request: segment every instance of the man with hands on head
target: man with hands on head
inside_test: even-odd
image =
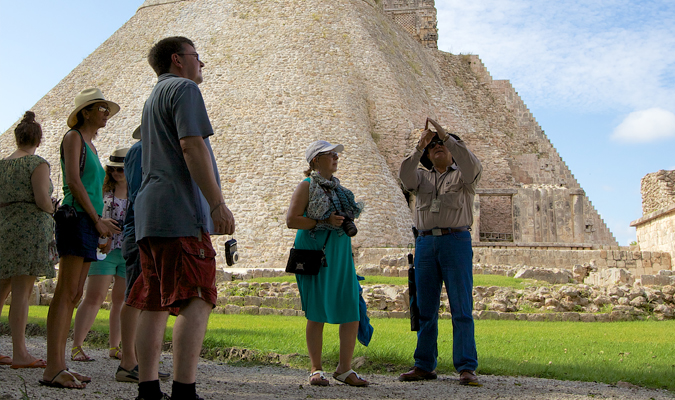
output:
[[[130,291],[126,304],[141,310],[137,327],[136,346],[139,369],[139,399],[151,400],[168,398],[159,388],[158,367],[168,312],[177,315],[173,331],[174,378],[171,399],[198,399],[195,382],[198,360],[211,309],[215,306],[217,295],[215,284],[215,254],[209,234],[233,234],[235,229],[234,217],[224,202],[216,162],[209,141],[213,131],[198,84],[202,82],[202,63],[192,41],[184,37],[168,37],[154,44],[147,59],[159,78],[144,106],[141,125],[142,149],[142,183],[135,201],[135,229],[140,255],[142,273]]]
[[[472,288],[473,288],[471,235],[470,228],[473,222],[472,208],[476,188],[481,176],[482,168],[481,163],[458,136],[448,133],[434,120],[427,118],[427,126],[413,152],[401,163],[400,178],[405,188],[416,193],[416,203],[413,217],[416,231],[415,267],[420,326],[415,354],[415,366],[408,372],[400,375],[399,381],[414,381],[436,379],[438,324],[438,315],[442,286],[445,282],[453,323],[453,363],[460,376],[460,385],[476,385],[477,354],[474,333]],[[417,168],[420,161],[425,168]],[[430,123],[436,131],[427,128]]]

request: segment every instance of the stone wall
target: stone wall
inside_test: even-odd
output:
[[[543,245],[538,248],[519,248],[515,246],[508,246],[502,244],[498,246],[474,246],[474,263],[504,266],[523,266],[572,269],[576,265],[590,264],[598,268],[624,268],[636,276],[655,274],[662,270],[672,270],[672,258],[670,253],[661,251],[634,251],[627,247],[622,247],[614,249],[584,249],[568,247],[561,245],[547,247]]]
[[[675,259],[675,170],[661,170],[655,173],[647,174],[641,181],[643,216],[637,220],[633,221],[630,225],[636,227],[638,247],[642,250],[667,252]]]
[[[397,23],[402,26],[404,30],[410,34],[425,47],[437,49],[438,38],[436,12],[434,0],[385,0],[381,2],[384,12]]]
[[[647,215],[656,211],[669,208],[675,205],[675,170],[661,170],[657,172],[648,174],[643,177],[641,181],[641,188],[643,215]]]
[[[675,204],[673,206],[648,214],[637,220],[632,222],[630,225],[636,227],[637,240],[640,250],[667,252],[675,259]]]
[[[498,266],[502,268],[512,268],[524,266],[543,268],[558,268],[571,270],[578,265],[588,265],[599,269],[612,268],[624,268],[635,276],[648,275],[654,275],[663,270],[673,270],[673,258],[670,253],[662,251],[645,251],[633,250],[629,247],[609,246],[605,248],[573,247],[560,243],[556,244],[542,243],[538,246],[526,245],[511,243],[474,243],[473,254],[474,269],[481,274],[483,266]],[[409,251],[406,247],[384,249],[372,248],[362,248],[355,252],[357,265],[364,265],[377,266],[378,268],[407,266],[406,256]],[[370,274],[378,274],[375,269]]]

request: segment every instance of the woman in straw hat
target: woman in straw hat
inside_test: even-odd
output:
[[[61,145],[61,164],[64,185],[63,190],[64,194],[63,205],[73,207],[77,214],[69,213],[66,216],[57,211],[56,238],[59,261],[58,281],[47,319],[47,365],[40,383],[46,386],[82,389],[92,379],[67,368],[65,362],[65,347],[74,308],[82,296],[83,288],[91,262],[96,260],[96,252],[99,237],[106,238],[121,231],[112,218],[101,218],[103,208],[102,187],[105,174],[92,141],[96,136],[99,129],[105,127],[108,119],[121,109],[116,103],[106,100],[99,89],[85,89],[76,96],[74,109],[66,122],[71,129],[66,133]]]
[[[87,287],[82,302],[79,306],[75,319],[73,338],[73,346],[71,350],[71,361],[93,361],[82,349],[83,342],[92,325],[99,310],[106,297],[110,284],[114,281],[111,297],[112,303],[109,319],[109,357],[121,359],[121,352],[119,346],[121,338],[120,325],[120,314],[124,301],[126,264],[121,251],[122,233],[113,235],[108,241],[103,251],[107,256],[91,264],[88,274]],[[106,164],[106,174],[103,184],[103,216],[114,219],[122,227],[128,207],[127,190],[127,183],[124,171],[124,160],[128,147],[115,149]]]
[[[42,140],[42,130],[32,111],[27,111],[14,131],[17,147],[16,151],[0,162],[0,315],[5,301],[11,289],[12,295],[12,303],[9,314],[9,322],[12,334],[13,357],[0,355],[0,365],[11,365],[12,369],[27,368],[45,368],[46,362],[29,354],[25,341],[25,334],[28,312],[29,300],[37,276],[54,277],[54,261],[48,253],[54,234],[54,222],[51,216],[54,206],[50,197],[53,187],[50,178],[50,165],[46,160],[35,153]]]

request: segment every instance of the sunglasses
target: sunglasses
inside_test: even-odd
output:
[[[439,140],[432,140],[426,147],[427,150],[430,150],[436,147],[436,145],[444,146],[444,142]]]
[[[124,172],[124,167],[107,167],[110,168],[111,172]]]
[[[98,111],[102,112],[102,113],[106,112],[110,112],[110,108],[106,106],[98,106]]]
[[[319,153],[317,156],[319,157],[324,155],[328,155],[332,157],[333,158],[338,158],[339,156],[337,152],[333,151],[331,151],[327,152]]]

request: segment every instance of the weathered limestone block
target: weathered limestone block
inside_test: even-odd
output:
[[[241,312],[241,308],[243,307],[236,305],[232,304],[228,304],[224,307],[226,315],[227,314],[240,314]]]
[[[580,315],[580,319],[578,319],[582,322],[596,322],[596,315],[595,315],[591,313],[581,313]]]

